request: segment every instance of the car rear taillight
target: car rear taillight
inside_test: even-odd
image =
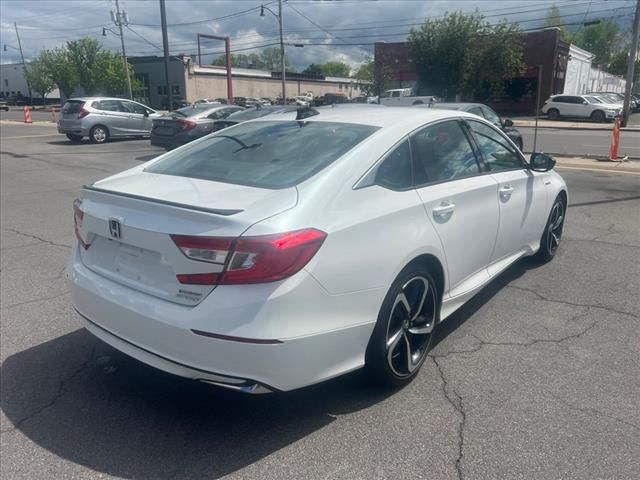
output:
[[[76,198],[73,203],[74,219],[74,229],[75,235],[80,244],[85,250],[89,248],[89,245],[82,236],[80,230],[82,226],[84,216],[84,212],[80,209],[82,201]]]
[[[180,125],[181,123],[181,130],[189,130],[195,128],[198,124],[194,122],[189,120],[181,119],[176,119],[176,120]]]
[[[89,114],[90,112],[84,108],[84,103],[83,103],[80,109],[78,115],[78,119],[83,118]]]
[[[173,240],[186,256],[195,260],[212,261],[211,258],[215,258],[217,263],[224,257],[225,269],[220,273],[190,274],[180,274],[176,277],[181,284],[205,284],[212,285],[221,284],[232,285],[274,282],[292,276],[303,268],[317,252],[328,234],[316,229],[306,229],[279,234],[250,237],[241,237],[235,240],[223,238],[172,236]]]
[[[171,237],[183,254],[189,258],[195,260],[213,263],[224,264],[232,245],[232,239],[225,238],[205,237],[192,236],[172,235]]]

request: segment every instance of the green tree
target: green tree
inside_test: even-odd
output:
[[[52,91],[55,87],[55,85],[51,77],[50,73],[47,69],[45,64],[41,60],[36,59],[29,64],[25,71],[26,80],[28,81],[33,91],[42,95],[43,105],[46,103],[46,95]]]
[[[596,66],[607,69],[609,66],[615,53],[620,50],[620,46],[622,39],[618,25],[614,21],[608,20],[603,20],[597,24],[584,27],[579,30],[574,37],[573,43],[595,55],[593,62]]]
[[[274,71],[280,71],[281,67],[281,55],[280,48],[266,48],[261,51],[260,56],[260,60],[265,70]],[[291,65],[289,60],[288,55],[285,54],[285,68],[287,71],[291,71]]]
[[[559,28],[560,39],[568,43],[571,43],[573,35],[571,33],[564,24],[566,23],[563,17],[561,15],[559,9],[554,3],[547,12],[547,16],[543,24],[544,28],[555,27]]]
[[[76,71],[79,83],[87,95],[91,96],[95,95],[99,88],[102,74],[99,67],[100,54],[102,50],[102,46],[97,40],[90,38],[83,38],[81,39],[67,42],[66,46],[71,64]]]
[[[370,57],[366,57],[364,62],[354,71],[353,77],[358,80],[366,82],[363,87],[364,92],[366,95],[370,95],[375,94],[376,82],[376,74],[375,61]]]
[[[419,29],[412,29],[409,35],[409,55],[417,70],[422,86],[427,87],[431,94],[453,99],[459,94],[474,96],[482,89],[499,89],[504,80],[524,70],[522,58],[523,49],[521,31],[517,25],[504,22],[495,26],[485,21],[483,16],[477,12],[469,14],[456,12],[439,19],[428,20]]]
[[[97,89],[100,93],[112,96],[119,95],[128,92],[128,88],[123,60],[121,56],[109,51],[101,51],[97,54],[95,67],[100,70],[100,78],[97,85]],[[127,63],[133,92],[140,90],[142,86],[139,80],[135,77],[133,67]]]
[[[65,97],[70,97],[79,84],[79,80],[76,71],[71,62],[69,57],[68,52],[65,48],[57,48],[53,50],[43,50],[36,60],[41,63],[51,79]]]
[[[310,64],[308,67],[301,72],[302,73],[306,75],[322,76],[323,74],[321,67],[317,64]]]
[[[340,77],[349,77],[351,72],[351,67],[347,64],[343,62],[337,61],[330,61],[319,65],[323,75],[327,76]]]
[[[630,52],[630,48],[628,47],[613,54],[608,68],[609,73],[616,75],[622,76],[626,76],[628,67],[628,61]],[[634,84],[636,84],[640,78],[640,60],[636,60],[635,64],[634,73]]]

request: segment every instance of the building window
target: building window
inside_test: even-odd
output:
[[[171,89],[172,95],[180,95],[180,86],[178,85],[172,85]]]
[[[339,90],[342,90],[343,88],[343,86],[340,82],[339,86]]]

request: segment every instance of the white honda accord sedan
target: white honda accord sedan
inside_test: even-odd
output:
[[[503,133],[482,118],[464,112],[430,109],[376,108],[365,105],[278,113],[220,131],[136,167],[84,187],[74,205],[76,244],[67,271],[74,305],[90,332],[115,348],[147,364],[167,372],[250,393],[295,389],[365,367],[374,380],[399,387],[415,376],[426,357],[438,325],[510,265],[522,257],[536,254],[542,262],[553,258],[561,239],[568,198],[564,180],[552,170],[555,161],[542,153],[528,161]]]

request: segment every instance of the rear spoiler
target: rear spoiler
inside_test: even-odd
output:
[[[199,207],[185,204],[147,197],[131,194],[95,187],[91,185],[84,185],[81,189],[95,192],[112,195],[120,196],[137,200],[151,202],[173,207],[202,212],[225,216],[231,216],[243,212],[243,209],[212,209],[203,207]]]

